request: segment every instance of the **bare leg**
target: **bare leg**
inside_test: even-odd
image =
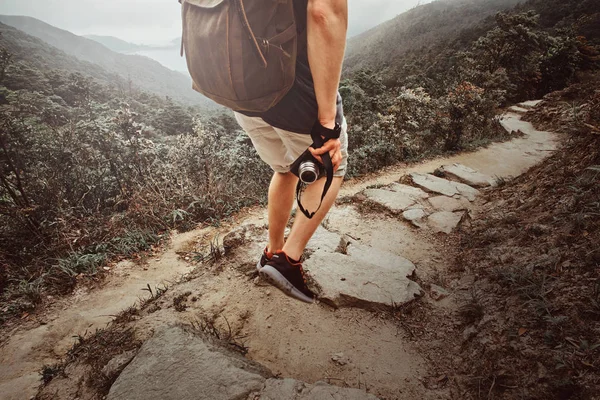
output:
[[[343,179],[342,177],[335,177],[327,194],[318,212],[312,219],[308,219],[303,213],[298,210],[292,229],[282,250],[292,259],[299,260],[308,242],[326,215],[333,204],[339,192]],[[303,206],[309,211],[314,211],[318,206],[324,185],[326,180],[321,178],[320,180],[307,187],[301,198]]]
[[[279,173],[275,172],[270,184],[268,196],[268,210],[269,232],[269,238],[268,251],[273,252],[283,249],[284,245],[284,232],[289,219],[293,204],[295,195],[295,190],[298,178],[290,172],[286,173]]]

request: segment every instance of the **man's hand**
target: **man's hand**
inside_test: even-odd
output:
[[[329,153],[332,161],[334,173],[338,169],[340,165],[342,160],[341,147],[341,142],[339,138],[337,139],[331,139],[326,142],[321,148],[315,149],[310,146],[309,150],[314,157],[323,165],[323,162],[320,155],[327,153]]]

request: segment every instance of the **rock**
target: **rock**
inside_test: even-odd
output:
[[[401,212],[405,210],[416,203],[416,199],[410,195],[404,193],[381,189],[367,189],[362,192],[368,199],[385,207],[394,212]]]
[[[338,353],[331,356],[332,361],[341,366],[343,366],[349,363],[349,359],[342,353]]]
[[[481,188],[491,186],[495,186],[495,181],[490,177],[463,165],[455,163],[456,164],[442,166],[440,170],[444,175],[458,180],[474,188]]]
[[[454,183],[430,174],[411,173],[411,178],[416,185],[422,188],[431,192],[438,193],[451,197],[458,194],[458,191]]]
[[[323,227],[319,226],[307,245],[307,250],[313,253],[319,251],[334,253],[339,248],[340,244],[344,239],[341,235],[329,231]]]
[[[521,113],[525,113],[529,110],[528,109],[517,106],[512,106],[508,108],[510,109],[508,110],[515,112]]]
[[[138,354],[123,371],[112,386],[107,397],[108,400],[145,400],[151,398],[167,400],[222,400],[245,399],[251,393],[261,391],[267,378],[273,376],[267,369],[246,359],[234,352],[210,343],[197,336],[177,327],[168,327],[160,330],[142,346]]]
[[[120,354],[110,360],[102,369],[102,373],[108,378],[112,378],[118,374],[129,364],[136,354],[137,350],[132,350]]]
[[[464,196],[470,201],[474,201],[475,197],[479,194],[479,190],[462,183],[449,181],[430,174],[426,174],[412,173],[410,176],[415,184],[420,187],[431,192],[442,194],[451,197],[458,195]]]
[[[309,287],[319,296],[321,300],[336,307],[359,307],[368,308],[384,306],[389,307],[409,302],[421,294],[421,289],[418,284],[407,278],[416,270],[414,264],[408,260],[397,255],[352,242],[348,245],[346,254],[322,251],[316,251],[303,264],[309,278]]]
[[[396,192],[405,194],[413,198],[418,199],[425,199],[429,197],[428,193],[419,188],[403,184],[397,183],[393,183],[389,185],[389,190]]]
[[[442,196],[429,197],[428,201],[436,211],[441,211],[452,212],[462,210],[466,210],[470,209],[470,202],[463,198],[457,199],[452,197]]]
[[[433,300],[439,301],[449,296],[450,294],[448,291],[438,285],[432,284],[430,286],[430,294]]]
[[[531,101],[527,101],[517,104],[517,106],[525,108],[532,108],[536,106],[544,100],[529,100]]]
[[[422,228],[427,225],[426,224],[424,220],[424,219],[427,215],[427,213],[422,209],[411,209],[403,212],[403,218],[410,222],[414,225],[420,228]]]
[[[462,218],[462,213],[456,213],[443,211],[441,212],[437,212],[429,216],[427,222],[429,228],[436,232],[441,232],[449,234],[457,227],[460,222]]]
[[[267,369],[234,352],[178,327],[165,327],[156,332],[154,336],[143,345],[138,354],[117,379],[110,390],[106,400],[139,400],[153,398],[164,400],[227,400],[250,399],[279,400],[293,399],[300,400],[342,399],[361,400],[377,400],[377,398],[361,390],[337,387],[321,382],[312,385],[292,379],[275,379]]]
[[[336,400],[378,400],[375,396],[358,389],[337,387],[319,381],[311,385],[292,379],[268,379],[263,392],[252,398],[258,400],[323,400],[327,399]]]

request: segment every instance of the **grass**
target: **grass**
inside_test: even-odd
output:
[[[58,378],[69,378],[65,373],[66,368],[73,363],[86,364],[89,368],[85,369],[83,382],[97,393],[101,398],[107,394],[118,373],[107,377],[102,370],[107,363],[116,356],[125,352],[138,349],[142,343],[136,337],[134,329],[118,325],[114,325],[106,329],[97,329],[94,333],[78,335],[76,341],[62,361],[56,364],[43,366],[40,372],[45,386]]]
[[[204,315],[193,321],[188,328],[192,330],[192,332],[206,336],[211,337],[224,344],[228,347],[237,351],[243,355],[247,355],[248,349],[241,341],[244,337],[236,335],[232,332],[231,326],[225,316],[221,316],[225,322],[227,329],[219,328],[216,322],[219,316],[217,315],[210,317]]]
[[[219,260],[224,256],[224,250],[222,245],[217,234],[211,241],[208,247],[205,252],[195,252],[193,257],[193,261],[202,263],[206,262],[211,263],[217,262]]]
[[[82,275],[89,278],[95,278],[103,273],[102,268],[114,260],[131,256],[150,250],[152,245],[162,241],[163,236],[151,231],[132,230],[123,235],[92,246],[68,253],[65,257],[51,259],[47,267],[35,265],[25,268],[9,270],[8,279],[8,286],[4,291],[1,298],[5,304],[0,315],[0,326],[12,318],[33,309],[42,302],[46,295],[69,293],[76,284],[76,277]]]

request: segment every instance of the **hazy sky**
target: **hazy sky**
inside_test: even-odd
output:
[[[53,25],[80,35],[91,34],[115,36],[131,42],[143,44],[160,44],[168,42],[180,35],[180,7],[177,0],[0,0],[0,14],[32,16]],[[349,36],[359,33],[391,18],[419,4],[427,3],[432,0],[349,0]]]

